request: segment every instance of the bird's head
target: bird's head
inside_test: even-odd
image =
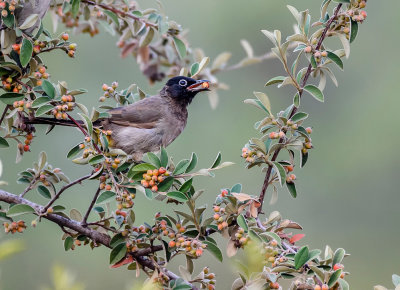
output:
[[[178,76],[172,78],[168,80],[161,93],[162,96],[169,97],[182,104],[189,105],[197,93],[204,91],[208,91],[209,89],[210,82],[206,80],[196,80],[192,78],[182,76]]]

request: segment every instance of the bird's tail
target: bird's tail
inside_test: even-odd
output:
[[[73,121],[69,120],[59,120],[54,118],[50,118],[36,117],[37,118],[29,119],[31,118],[26,118],[24,119],[24,123],[29,124],[38,124],[51,125],[56,126],[54,125],[63,126],[77,127],[77,126]],[[83,122],[80,120],[75,121],[81,125],[83,125]]]

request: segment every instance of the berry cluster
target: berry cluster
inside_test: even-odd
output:
[[[261,152],[260,151],[252,150],[251,149],[247,147],[243,147],[242,150],[242,156],[245,160],[245,161],[249,163],[253,163],[257,160],[255,159],[260,159],[264,158],[265,155]]]
[[[67,120],[68,118],[68,116],[66,112],[72,111],[74,109],[75,105],[75,100],[73,96],[69,95],[63,95],[61,98],[61,103],[54,108],[51,112],[52,115],[57,119],[62,119]]]
[[[134,204],[133,199],[135,199],[136,195],[137,194],[127,191],[129,190],[124,190],[122,194],[116,197],[117,204],[118,212],[116,212],[116,215],[120,215],[124,217],[125,218],[124,222],[126,222],[126,212],[120,210],[124,208],[127,209],[132,208]]]
[[[237,247],[242,248],[248,243],[249,239],[248,235],[245,232],[243,228],[239,228],[235,234],[236,242],[237,240],[236,245]]]
[[[18,149],[22,150],[21,149],[25,152],[30,151],[30,144],[31,144],[33,139],[33,135],[32,133],[28,133],[26,136],[26,138],[24,142],[25,145],[22,145],[22,143],[19,143],[19,147],[22,147]]]
[[[217,224],[218,230],[222,231],[224,229],[228,227],[228,225],[227,221],[223,217],[225,213],[225,208],[221,207],[222,206],[215,205],[213,208],[214,214],[213,218],[214,220]],[[222,192],[221,195],[222,197]],[[226,196],[225,194],[224,196]]]
[[[14,12],[18,3],[18,1],[17,0],[13,0],[9,1],[0,0],[0,4],[1,16],[3,17],[7,17],[9,13],[14,14]],[[8,4],[8,9],[6,9],[7,7],[7,2]]]
[[[47,79],[51,76],[46,72],[46,68],[44,66],[40,66],[34,74],[35,79],[37,80],[36,83],[39,86],[43,85],[42,84],[42,79]]]
[[[100,102],[104,102],[107,98],[113,97],[115,95],[115,91],[118,87],[118,82],[113,82],[111,86],[106,85],[108,84],[103,84],[102,86],[102,90],[104,91],[103,97],[102,95],[99,99]]]
[[[170,172],[168,171],[163,167],[160,167],[162,168],[152,170],[148,170],[147,173],[143,174],[143,178],[141,181],[142,186],[146,188],[151,188],[152,192],[157,192],[158,190],[158,184],[162,182],[166,177],[170,175]]]
[[[15,221],[11,223],[4,222],[3,225],[5,229],[5,233],[13,233],[11,234],[17,233],[15,232],[22,233],[26,227],[26,226],[24,221],[20,220],[21,221],[15,222]]]
[[[25,101],[23,100],[19,100],[21,101],[16,101],[13,103],[13,107],[16,109],[20,112],[24,111],[24,107],[29,103],[25,103]],[[29,104],[28,106],[30,106]]]
[[[215,288],[216,279],[215,281],[216,276],[214,273],[210,273],[209,269],[210,268],[207,267],[203,268],[202,272],[204,275],[204,280],[203,278],[202,283],[206,288],[206,289],[210,290],[214,290]]]
[[[22,85],[20,84],[16,81],[10,76],[2,76],[2,88],[6,91],[11,91],[15,93],[19,93],[22,89]]]

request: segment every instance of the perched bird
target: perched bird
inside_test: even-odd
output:
[[[97,120],[93,125],[102,129],[112,131],[111,140],[112,147],[121,149],[127,153],[132,155],[133,161],[140,162],[144,153],[158,151],[161,146],[166,147],[178,137],[186,126],[188,115],[187,107],[191,102],[198,92],[209,90],[209,81],[205,80],[197,80],[187,77],[179,76],[169,79],[158,95],[145,98],[139,101],[129,105],[112,109],[108,111],[110,117]],[[44,124],[70,126],[77,126],[71,120],[60,120],[49,118],[34,118],[25,122],[29,124]]]

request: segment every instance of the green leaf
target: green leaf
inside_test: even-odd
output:
[[[174,181],[175,180],[171,177],[168,177],[162,181],[158,186],[158,191],[161,192],[165,192],[169,190],[172,185]]]
[[[72,237],[70,236],[68,236],[64,241],[64,247],[65,251],[67,251],[71,249],[73,245],[74,241]]]
[[[306,153],[301,152],[300,156],[301,158],[301,166],[299,167],[303,168],[308,160],[308,152]]]
[[[9,217],[19,216],[20,215],[30,213],[34,213],[35,211],[32,207],[26,204],[17,204],[13,206],[8,210],[7,215]]]
[[[43,80],[42,87],[43,90],[49,98],[54,99],[56,91],[54,86],[53,85],[53,84],[46,80]]]
[[[309,115],[307,113],[301,112],[299,112],[295,114],[291,119],[292,121],[296,123],[303,120],[307,119]]]
[[[293,102],[294,106],[298,108],[300,105],[300,96],[298,92],[297,92],[294,97]]]
[[[340,279],[339,277],[338,281],[340,285],[342,290],[349,290],[350,288],[348,283],[344,279]]]
[[[254,241],[260,243],[262,242],[262,238],[253,230],[250,229],[248,232],[249,237]]]
[[[343,70],[344,67],[343,62],[339,56],[332,52],[328,51],[327,53],[327,57],[331,60],[336,64]]]
[[[152,164],[158,168],[162,167],[161,166],[161,162],[160,160],[157,156],[157,155],[151,152],[148,152],[147,155],[148,158],[151,163]]]
[[[35,117],[38,117],[43,115],[54,109],[54,106],[49,104],[46,104],[38,108],[35,112]]]
[[[211,242],[207,241],[203,241],[203,243],[207,245],[207,247],[206,249],[212,254],[221,262],[223,261],[223,258],[221,250],[214,244]]]
[[[119,244],[113,248],[110,254],[110,264],[114,264],[118,262],[123,258],[125,257],[127,251],[126,244],[125,242]]]
[[[281,239],[276,233],[272,232],[264,232],[259,235],[261,238],[262,239],[266,242],[271,241],[269,240],[273,240],[277,241],[280,246],[281,246],[282,241],[281,240]]]
[[[269,86],[274,84],[278,84],[282,83],[285,79],[287,77],[282,76],[279,76],[275,77],[269,80],[265,85],[265,86]]]
[[[279,181],[282,187],[286,180],[286,172],[284,168],[279,162],[275,161],[273,162],[272,162],[275,169],[277,173]]]
[[[33,46],[31,41],[26,38],[24,38],[22,42],[21,48],[20,51],[20,62],[23,67],[26,67],[30,60],[32,56],[33,50]]]
[[[190,189],[192,185],[193,179],[191,178],[189,179],[183,183],[179,190],[181,192],[185,193],[190,190]]]
[[[9,147],[9,142],[8,144],[7,140],[2,137],[0,137],[0,148],[5,148]]]
[[[239,184],[235,184],[233,187],[232,185],[231,192],[237,193],[241,193],[242,191],[242,184],[238,183]]]
[[[356,21],[351,20],[351,26],[350,43],[351,43],[355,40],[358,33],[358,22]]]
[[[286,185],[289,192],[292,196],[294,198],[298,197],[297,196],[297,192],[296,187],[294,182],[289,182],[291,183],[286,182]]]
[[[67,158],[71,158],[75,156],[82,150],[79,146],[81,145],[79,144],[78,144],[71,149],[70,150],[67,155]]]
[[[345,255],[345,250],[343,248],[339,248],[335,251],[334,256],[332,262],[332,266],[333,266],[338,263],[341,263]]]
[[[4,103],[8,105],[12,105],[13,103],[13,102],[21,100],[25,97],[23,96],[25,95],[17,93],[13,93],[9,92],[11,93],[5,93],[0,96],[0,100]]]
[[[192,76],[196,74],[199,69],[199,63],[195,62],[197,63],[193,63],[191,67],[190,72]]]
[[[222,158],[221,153],[222,152],[219,152],[212,166],[210,167],[213,168],[217,167],[220,163]]]
[[[349,0],[333,0],[333,2],[342,3],[348,3],[348,4],[352,2]]]
[[[168,154],[164,147],[161,148],[160,156],[161,166],[163,167],[167,167],[168,165]]]
[[[117,15],[113,12],[108,10],[103,10],[104,14],[105,14],[111,18],[114,23],[115,23],[118,28],[119,26],[119,19]]]
[[[243,215],[239,215],[237,218],[237,224],[246,231],[247,233],[248,229],[247,223]]]
[[[393,274],[392,277],[392,282],[396,288],[399,284],[400,286],[400,276],[395,274]]]
[[[187,52],[186,47],[183,41],[176,37],[173,37],[174,43],[177,50],[181,59],[185,58]]]
[[[48,97],[44,96],[45,97],[40,97],[36,99],[32,102],[32,108],[37,108],[51,101],[52,100]]]
[[[311,94],[315,99],[321,102],[324,102],[324,96],[322,92],[319,88],[314,85],[306,85],[304,88],[304,90]]]
[[[116,194],[115,192],[111,191],[105,191],[100,194],[100,195],[97,199],[96,204],[100,204],[109,202],[113,200]]]
[[[193,152],[191,158],[190,162],[185,172],[186,173],[188,173],[192,171],[196,166],[198,161],[198,157],[197,157],[196,153]]]
[[[153,200],[154,196],[154,195],[151,189],[147,188],[145,188],[145,194],[146,198],[150,199],[148,200]]]
[[[39,185],[37,188],[38,193],[45,198],[49,199],[51,198],[51,194],[49,190],[49,189],[42,185]]]
[[[173,199],[179,202],[185,202],[189,200],[187,196],[183,193],[179,191],[170,191],[172,192],[168,192],[167,195],[168,197]]]
[[[307,246],[303,246],[295,255],[295,267],[297,270],[301,268],[308,260],[309,256],[309,250]]]
[[[119,233],[117,234],[116,234],[112,237],[110,242],[110,246],[113,248],[119,244],[125,242],[125,237],[121,234],[123,233]]]
[[[329,279],[328,284],[329,288],[333,287],[336,283],[340,277],[341,273],[342,273],[342,269],[339,269],[337,270],[333,273]]]
[[[153,165],[149,163],[142,163],[140,164],[139,164],[135,166],[131,167],[130,171],[135,172],[144,172],[148,170],[153,170],[157,168]]]
[[[71,12],[74,18],[77,16],[80,8],[80,4],[81,0],[72,0],[71,5]]]
[[[178,175],[184,173],[189,165],[189,164],[190,161],[186,159],[183,160],[182,160],[177,164],[173,173],[173,175]]]
[[[93,132],[93,126],[92,122],[89,117],[85,114],[77,113],[82,117],[80,118],[84,121],[87,131],[88,135],[91,136]]]
[[[91,165],[95,165],[101,163],[105,160],[105,157],[102,155],[98,155],[93,157],[87,162]]]

